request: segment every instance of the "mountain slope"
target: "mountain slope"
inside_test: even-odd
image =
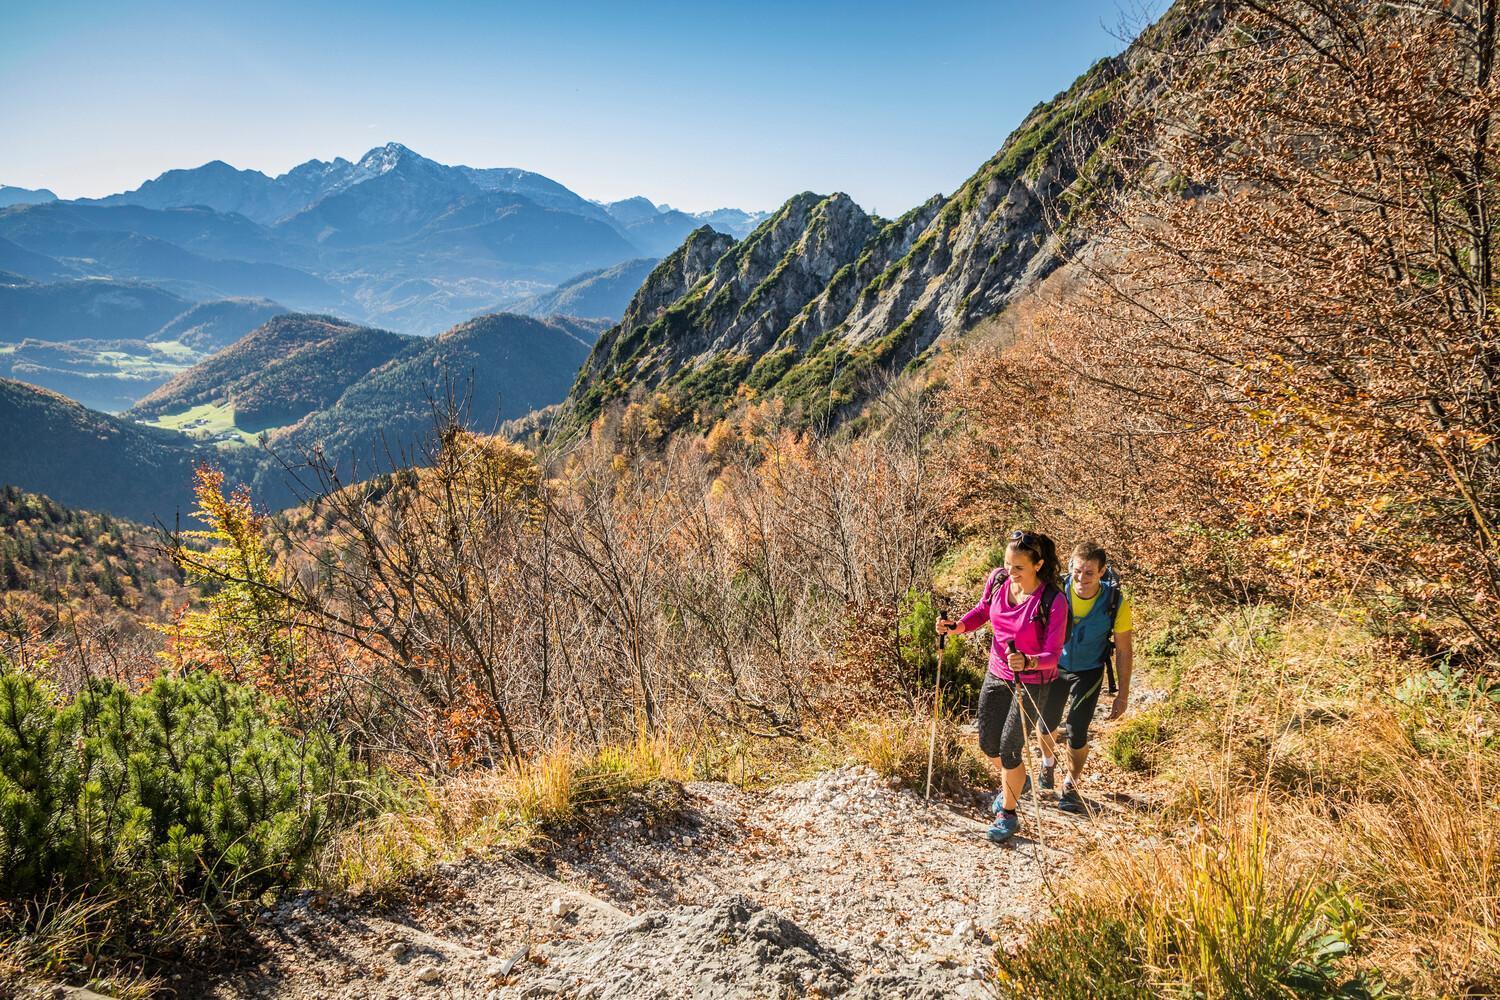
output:
[[[575,385],[564,424],[576,429],[594,417],[606,403],[633,388],[662,388],[678,392],[685,407],[722,404],[744,380],[762,392],[788,376],[799,385],[807,380],[808,367],[797,368],[797,355],[806,353],[822,364],[813,342],[837,317],[836,306],[847,305],[848,294],[839,290],[859,276],[873,277],[906,251],[911,239],[937,212],[934,200],[891,224],[869,217],[846,195],[819,196],[806,192],[793,198],[744,240],[731,246],[703,241],[707,228],[697,231],[683,250],[719,255],[711,261],[702,260],[689,283],[671,273],[672,256],[647,281],[619,324],[601,338]],[[884,360],[892,354],[895,343],[882,346]]]
[[[48,189],[29,189],[6,185],[0,185],[0,207],[22,204],[36,204],[49,202],[58,200],[56,194]]]
[[[264,299],[240,299],[232,298],[195,305],[146,338],[153,343],[177,342],[202,354],[209,354],[228,346],[273,317],[289,311],[278,303]]]
[[[80,280],[46,284],[0,284],[0,343],[15,343],[30,337],[53,342],[83,339],[112,339],[145,338],[187,310],[191,304],[183,298],[151,285],[101,280]]]
[[[385,442],[397,450],[417,444],[432,429],[432,400],[441,400],[449,387],[466,402],[467,425],[484,432],[562,399],[603,323],[561,317],[547,320],[500,313],[476,318],[432,339],[364,328],[328,317],[290,315],[275,318],[227,350],[188,371],[131,413],[157,421],[159,427],[96,412],[49,390],[0,377],[0,482],[40,492],[66,503],[144,520],[192,510],[192,468],[201,461],[219,465],[235,480],[253,484],[257,502],[275,508],[296,498],[277,459],[251,444],[263,429],[274,452],[293,460],[304,451],[320,450],[345,467]]]
[[[44,495],[5,485],[0,491],[0,593],[23,589],[48,600],[101,597],[134,610],[150,610],[163,599],[162,589],[173,591],[180,576],[162,548],[159,536],[145,526],[104,513],[72,508]]]
[[[271,232],[246,218],[201,207],[148,208],[131,205],[105,206],[74,202],[55,202],[46,204],[16,206],[0,210],[0,235],[33,251],[58,257],[89,256],[91,248],[106,234],[138,236],[163,241],[195,255],[210,258],[294,265],[309,258],[306,252],[275,239]]]
[[[205,206],[222,213],[234,213],[264,224],[277,218],[293,208],[292,202],[277,183],[260,171],[237,169],[220,160],[215,160],[196,168],[168,170],[154,179],[146,181],[136,190],[99,199],[86,199],[87,203],[106,205],[135,205],[156,209],[191,206]]]
[[[669,210],[664,212],[655,210],[651,215],[625,222],[620,215],[616,218],[626,238],[646,254],[660,256],[669,253],[678,246],[687,235],[702,224],[697,218],[679,211]],[[634,199],[641,202],[646,199]]]
[[[53,281],[75,276],[75,271],[49,256],[26,249],[8,240],[0,238],[0,271],[38,281]]]
[[[0,423],[8,432],[0,436],[0,482],[45,494],[67,505],[109,512],[148,523],[157,517],[170,525],[178,513],[187,514],[196,508],[192,492],[194,465],[213,460],[238,479],[246,463],[196,446],[179,434],[148,427],[92,411],[54,392],[0,377]]]
[[[637,254],[636,248],[607,222],[539,205],[520,195],[503,191],[463,197],[446,206],[401,244],[402,252],[415,252],[447,258],[456,257],[471,265],[478,260],[503,265],[508,273],[516,275],[558,276],[609,265]]]
[[[535,316],[564,315],[583,317],[600,317],[616,320],[623,314],[633,296],[658,262],[655,258],[637,258],[603,269],[586,272],[564,282],[548,292],[525,299],[511,307],[508,311]]]
[[[371,449],[386,442],[394,449],[418,442],[432,427],[432,401],[441,401],[448,388],[467,402],[468,425],[492,433],[501,423],[562,400],[598,328],[564,317],[543,320],[503,313],[478,317],[418,345],[351,385],[333,405],[313,413],[299,423],[273,435],[271,443],[276,450],[293,454],[319,447],[332,458],[369,460]]]
[[[269,428],[289,424],[336,400],[345,389],[380,365],[417,344],[417,338],[366,328],[327,316],[289,314],[273,318],[227,348],[187,370],[146,397],[126,412],[131,418],[146,421],[207,406],[222,408],[241,433],[252,435]]]
[[[708,276],[667,303],[661,299],[670,282],[653,291],[651,310],[628,310],[622,322],[602,336],[564,405],[559,427],[576,435],[610,402],[635,385],[672,393],[684,418],[696,412],[723,410],[742,384],[758,394],[783,397],[812,424],[839,418],[868,395],[877,374],[920,361],[939,336],[958,334],[1004,308],[1018,294],[1051,272],[1087,235],[1072,212],[1085,202],[1089,185],[1112,181],[1092,175],[1092,153],[1149,101],[1159,54],[1139,41],[1119,57],[1101,60],[1063,93],[1035,108],[996,153],[951,198],[934,197],[890,224],[870,219],[844,196],[798,195],[714,264]]]
[[[45,326],[43,337],[27,337],[14,344],[0,346],[0,374],[62,393],[90,408],[107,412],[120,412],[185,369],[284,310],[280,305],[262,300],[223,300],[194,305],[143,338],[138,331],[143,322],[129,324],[128,336],[107,338],[79,337],[59,339],[58,334],[68,332],[67,325]],[[113,301],[106,309],[118,320],[128,312],[128,300]],[[107,282],[82,282],[83,290],[92,292]],[[46,295],[46,286],[35,286],[33,290]]]

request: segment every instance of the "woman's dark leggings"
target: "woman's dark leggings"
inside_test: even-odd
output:
[[[977,717],[980,750],[988,757],[999,757],[1003,768],[1011,769],[1021,765],[1027,732],[1036,726],[1040,707],[1046,699],[1048,683],[1029,684],[1004,680],[992,673],[987,672],[979,695]]]

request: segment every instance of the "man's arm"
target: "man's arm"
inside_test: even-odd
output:
[[[1114,639],[1115,645],[1118,692],[1115,696],[1109,717],[1112,721],[1122,716],[1128,707],[1130,684],[1133,662],[1133,632],[1116,633]]]

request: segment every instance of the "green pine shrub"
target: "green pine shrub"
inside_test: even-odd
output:
[[[971,711],[977,702],[978,692],[983,680],[983,673],[975,670],[973,664],[965,662],[963,643],[955,637],[945,642],[942,652],[942,669],[939,673],[936,625],[939,613],[931,593],[911,589],[904,597],[898,619],[898,640],[903,670],[903,682],[914,699],[930,698],[934,684],[942,680],[944,709],[949,712]]]
[[[0,662],[0,902],[0,913],[25,914],[32,900],[60,892],[104,904],[115,928],[151,927],[182,900],[213,909],[298,881],[333,827],[353,813],[355,773],[342,747],[322,731],[298,732],[279,724],[276,706],[254,690],[207,672],[160,678],[138,694],[110,681],[96,681],[70,700],[59,696],[47,682]]]

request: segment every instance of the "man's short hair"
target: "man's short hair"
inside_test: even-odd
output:
[[[1108,558],[1105,549],[1093,542],[1081,542],[1075,546],[1071,554],[1073,558],[1094,562],[1101,571],[1108,566]]]

